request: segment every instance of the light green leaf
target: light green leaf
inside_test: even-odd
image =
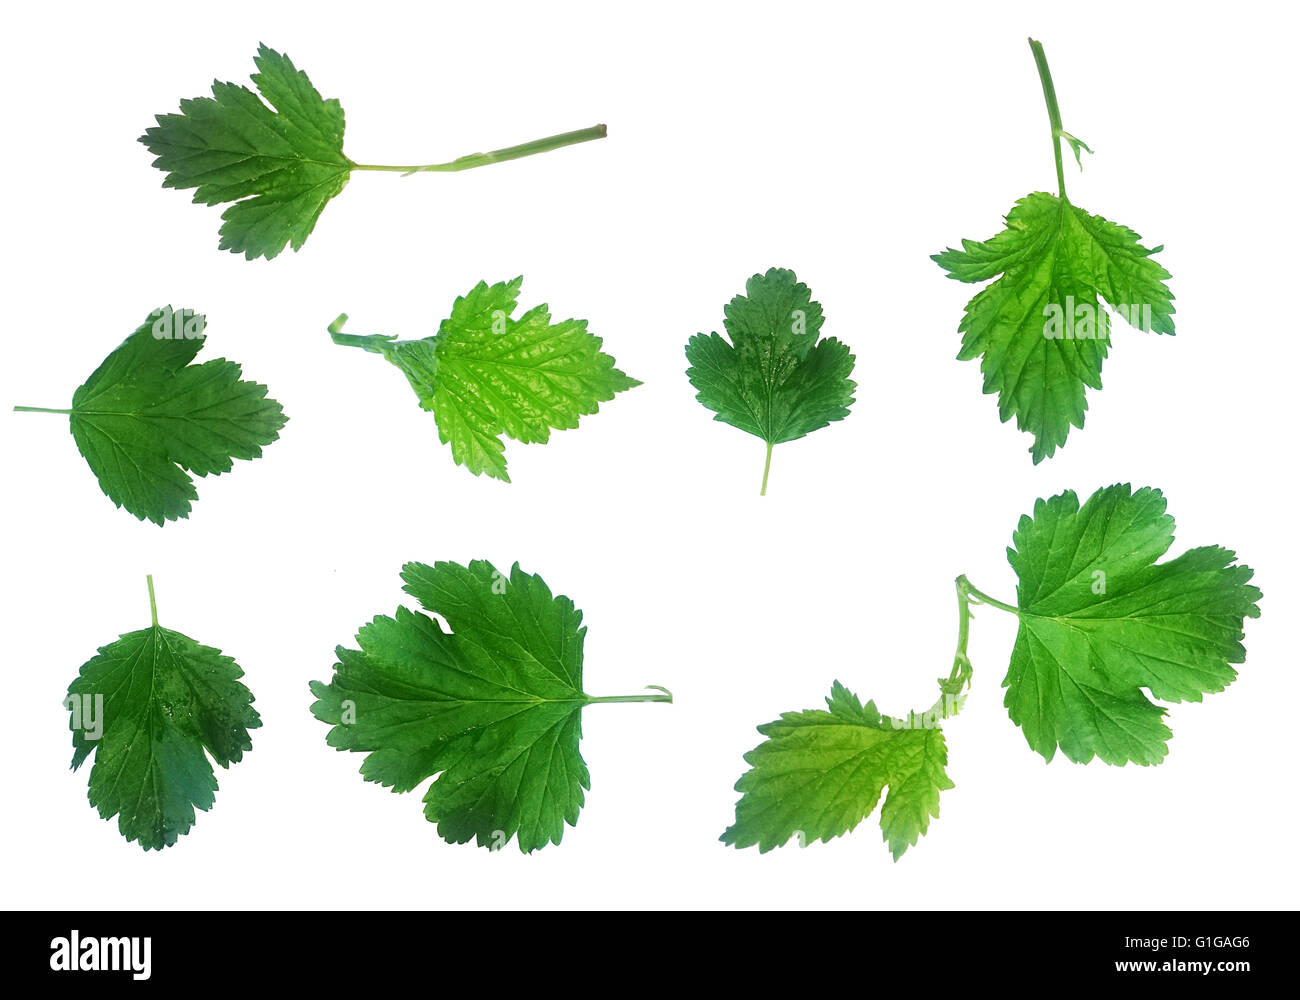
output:
[[[1162,720],[1166,711],[1147,697],[1166,702],[1200,701],[1203,694],[1221,691],[1237,676],[1231,665],[1244,662],[1243,619],[1259,615],[1260,590],[1249,583],[1254,571],[1235,563],[1235,553],[1216,546],[1194,548],[1167,562],[1156,562],[1172,545],[1174,524],[1159,490],[1118,485],[1096,491],[1082,507],[1071,491],[1036,503],[1033,516],[1022,517],[1007,556],[1018,577],[1019,630],[1006,679],[1006,707],[1032,748],[1051,761],[1058,746],[1069,759],[1083,763],[1095,756],[1110,764],[1157,764],[1164,758],[1171,733]]]
[[[1103,300],[1141,330],[1174,334],[1172,295],[1163,283],[1170,276],[1151,256],[1162,248],[1148,249],[1140,245],[1138,235],[1055,196],[1038,191],[1019,201],[1006,218],[1007,228],[983,244],[963,239],[963,250],[950,249],[933,257],[954,279],[977,283],[1001,275],[970,300],[958,330],[964,335],[959,360],[981,359],[985,392],[998,394],[1000,418],[1005,422],[1015,416],[1018,428],[1034,435],[1032,454],[1036,464],[1064,444],[1072,426],[1082,428],[1086,409],[1085,389],[1101,389],[1101,368],[1110,346],[1110,314],[1099,304]]]
[[[1066,195],[1061,145],[1064,138],[1082,168],[1081,151],[1092,149],[1063,128],[1055,88],[1042,44],[1030,38],[1048,112],[1057,173],[1058,196],[1036,191],[1017,202],[1006,218],[1007,228],[985,242],[962,240],[962,250],[950,249],[931,257],[955,279],[973,284],[995,279],[968,302],[959,329],[963,336],[959,360],[981,359],[985,393],[998,395],[1000,420],[1016,419],[1018,428],[1035,436],[1031,452],[1036,465],[1065,443],[1071,427],[1083,428],[1086,409],[1085,389],[1101,389],[1101,369],[1110,344],[1110,315],[1103,302],[1138,330],[1174,335],[1173,296],[1164,283],[1171,275],[1151,258],[1163,248],[1146,249],[1135,232],[1071,204]]]
[[[766,740],[744,757],[751,767],[734,786],[742,795],[736,806],[735,822],[719,839],[740,848],[757,845],[762,853],[796,838],[803,844],[829,840],[849,832],[874,810],[887,786],[889,790],[879,817],[883,835],[895,860],[918,841],[939,814],[939,792],[954,787],[946,775],[947,754],[943,731],[931,721],[914,715],[905,720],[882,717],[872,701],[864,705],[837,681],[827,702],[828,709],[785,713],[780,719],[757,728]]]
[[[335,342],[382,354],[405,374],[423,408],[433,413],[441,441],[451,446],[453,460],[478,475],[483,473],[508,482],[503,436],[527,443],[547,443],[552,430],[575,429],[581,416],[597,413],[600,403],[612,400],[616,394],[642,384],[616,368],[614,359],[601,351],[602,340],[588,332],[586,320],[552,321],[546,305],[539,305],[514,318],[522,277],[509,282],[477,284],[467,295],[458,298],[436,336],[414,341],[398,341],[388,336],[356,336],[340,332],[345,315],[330,327]]]

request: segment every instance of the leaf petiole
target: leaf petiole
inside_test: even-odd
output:
[[[952,671],[947,679],[940,679],[939,683],[945,693],[955,695],[970,684],[973,676],[973,667],[967,652],[970,622],[973,616],[971,609],[972,604],[987,605],[1020,616],[1020,609],[991,597],[974,587],[963,573],[955,580],[959,613],[958,637]]]
[[[1066,200],[1062,153],[1060,140],[1063,129],[1054,86],[1042,44],[1031,38],[1029,42],[1039,74],[1051,124],[1054,155],[1060,198]]]
[[[147,574],[146,577],[150,603],[152,624],[155,628],[159,626],[155,593],[153,579],[151,574]]]
[[[657,685],[647,685],[647,689],[659,692],[658,694],[644,694],[617,696],[587,697],[587,704],[606,703],[633,703],[650,702],[673,703],[673,695],[667,688]]]
[[[396,342],[396,337],[389,335],[360,335],[343,333],[342,329],[348,318],[347,313],[342,313],[327,327],[334,343],[338,345],[356,347],[374,353],[387,354]]]
[[[420,342],[413,340],[400,340],[394,335],[360,335],[343,333],[342,328],[348,318],[346,313],[342,313],[327,327],[335,345],[356,347],[374,353],[390,356],[394,347]],[[428,341],[436,340],[436,337],[424,338]]]
[[[608,129],[604,123],[586,128],[568,132],[484,153],[474,153],[444,163],[396,166],[352,163],[351,169],[377,171],[398,172],[405,176],[418,172],[455,172],[520,158],[606,137]]]
[[[16,406],[13,408],[15,412],[35,412],[70,415],[73,411],[69,409],[54,409],[41,407],[21,406]]]
[[[1059,194],[1062,201],[1067,201],[1063,173],[1063,161],[1060,141],[1064,138],[1070,146],[1081,170],[1082,168],[1081,152],[1085,151],[1091,154],[1093,150],[1079,138],[1064,130],[1062,123],[1054,86],[1042,44],[1035,40],[1029,39],[1039,74],[1048,111],[1052,132],[1055,163],[1058,180]]]
[[[974,587],[965,576],[961,575],[956,579],[956,584],[959,595],[959,602],[968,603],[985,604],[1019,616],[1021,609],[993,598]]]

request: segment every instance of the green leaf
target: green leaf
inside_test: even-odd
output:
[[[423,408],[433,413],[441,441],[451,446],[453,460],[478,475],[483,473],[508,482],[503,435],[525,443],[546,443],[552,430],[575,429],[581,416],[597,413],[600,403],[612,400],[616,394],[642,384],[616,368],[614,358],[601,352],[602,340],[587,331],[587,321],[570,319],[553,323],[544,303],[513,319],[523,278],[489,285],[482,281],[453,304],[450,317],[441,323],[437,336],[414,341],[399,341],[387,336],[356,336],[342,333],[343,315],[329,328],[336,343],[381,353],[405,374]]]
[[[432,617],[399,606],[394,617],[379,616],[358,631],[358,650],[339,647],[331,683],[311,682],[313,715],[332,726],[327,741],[333,747],[367,754],[361,772],[366,779],[405,793],[436,774],[424,797],[426,816],[448,843],[476,843],[497,850],[513,837],[525,854],[562,840],[565,823],[575,826],[591,779],[579,749],[582,708],[604,701],[672,701],[668,694],[594,698],[583,693],[583,644],[586,632],[581,613],[567,597],[553,595],[542,579],[514,566],[508,577],[483,560],[468,565],[408,563],[403,570],[404,589],[450,626],[449,633]]]
[[[941,712],[899,719],[881,716],[872,701],[865,705],[837,681],[827,702],[828,709],[785,713],[779,720],[757,727],[766,740],[744,756],[751,767],[734,786],[742,795],[736,806],[735,822],[719,839],[739,848],[757,845],[763,853],[796,837],[802,845],[818,840],[827,841],[851,831],[875,809],[886,786],[889,790],[880,814],[881,830],[895,861],[919,840],[939,813],[939,792],[954,787],[946,775],[947,753],[943,734],[936,721]]]
[[[1006,218],[1007,229],[982,244],[964,239],[962,251],[950,249],[932,258],[955,279],[975,283],[1001,275],[969,301],[959,329],[963,337],[959,360],[981,359],[985,393],[997,393],[1001,420],[1016,418],[1018,428],[1034,435],[1033,462],[1050,457],[1065,441],[1072,426],[1083,428],[1087,388],[1101,389],[1101,367],[1110,345],[1110,314],[1098,304],[1103,300],[1140,330],[1174,334],[1173,298],[1164,282],[1170,276],[1151,256],[1162,248],[1146,249],[1131,230],[1090,214],[1060,198],[1039,191],[1019,201]]]
[[[88,800],[105,820],[117,816],[120,833],[146,850],[170,847],[195,824],[195,809],[210,810],[218,787],[210,758],[226,769],[252,747],[248,731],[261,725],[250,690],[238,681],[244,674],[233,659],[182,634],[159,626],[155,614],[151,627],[124,634],[83,665],[68,690],[74,771],[93,753]]]
[[[345,187],[353,164],[343,153],[344,112],[337,100],[323,100],[304,73],[296,69],[289,58],[261,44],[255,62],[259,71],[251,76],[263,99],[244,86],[214,81],[212,98],[201,97],[180,101],[181,114],[156,115],[157,124],[139,139],[157,158],[152,165],[168,173],[163,186],[195,190],[194,202],[209,205],[233,203],[222,215],[220,249],[245,254],[247,259],[276,257],[287,245],[300,250],[328,201]]]
[[[949,676],[939,679],[940,697],[930,709],[899,719],[887,718],[836,683],[825,711],[792,712],[758,729],[767,739],[744,758],[752,767],[737,784],[736,822],[721,836],[724,842],[765,852],[797,836],[802,844],[846,834],[873,810],[888,786],[880,824],[896,861],[938,815],[939,792],[953,787],[946,774],[946,748],[939,724],[962,710],[974,670],[967,653],[973,605],[989,606],[1018,616],[1019,630],[1005,681],[1005,705],[1033,748],[1050,761],[1059,747],[1072,761],[1155,764],[1164,758],[1170,733],[1162,721],[1166,711],[1145,696],[1168,702],[1200,701],[1204,694],[1222,690],[1237,676],[1232,664],[1244,662],[1243,627],[1245,617],[1259,617],[1260,590],[1250,584],[1252,569],[1235,564],[1235,553],[1215,546],[1197,548],[1166,562],[1156,562],[1173,544],[1173,524],[1160,491],[1119,485],[1098,490],[1081,509],[1073,491],[1037,503],[1032,517],[1022,517],[1007,556],[1019,579],[1017,605],[1007,604],[975,588],[963,574],[955,580],[959,613],[956,650]]]
[[[485,153],[478,153],[442,163],[407,166],[356,164],[343,153],[345,115],[337,99],[325,100],[288,57],[261,44],[255,62],[259,72],[251,75],[259,93],[237,84],[213,82],[212,96],[181,100],[179,114],[157,115],[157,124],[138,139],[156,156],[153,165],[167,174],[163,187],[195,190],[194,202],[209,205],[230,204],[222,216],[220,249],[244,254],[247,259],[276,257],[287,246],[300,250],[327,203],[344,189],[352,171],[453,172],[523,157],[606,136],[604,124]]]
[[[1050,761],[1058,748],[1072,761],[1087,762],[1095,755],[1109,764],[1157,764],[1165,757],[1170,730],[1162,723],[1165,712],[1143,693],[1163,702],[1200,701],[1203,694],[1221,691],[1237,676],[1231,665],[1244,662],[1243,620],[1259,616],[1260,590],[1249,583],[1254,571],[1235,563],[1235,553],[1216,546],[1194,548],[1171,560],[1157,563],[1173,543],[1174,524],[1160,490],[1117,485],[1098,490],[1082,507],[1071,491],[1036,503],[1033,515],[1022,517],[1007,556],[1018,577],[1019,630],[1006,679],[1005,706],[1033,749]]]
[[[687,375],[702,405],[716,412],[715,420],[726,422],[766,441],[768,466],[773,445],[800,438],[848,415],[856,385],[850,378],[855,361],[847,346],[833,338],[817,340],[823,320],[822,309],[792,271],[773,268],[748,280],[745,295],[735,296],[724,310],[724,327],[730,340],[716,333],[694,335],[686,345]],[[761,492],[766,493],[767,467]]]
[[[69,412],[72,436],[108,498],[140,519],[159,523],[188,516],[197,494],[189,474],[204,476],[230,472],[234,459],[260,458],[262,447],[276,440],[287,419],[277,401],[267,398],[265,385],[241,380],[241,366],[222,358],[190,365],[206,341],[206,325],[202,315],[168,306],[151,314],[74,393],[72,408]]]
[[[1093,150],[1063,128],[1053,82],[1042,44],[1030,38],[1049,115],[1060,196],[1036,192],[1018,201],[1006,218],[1007,229],[984,242],[962,240],[962,250],[949,249],[931,257],[954,279],[974,284],[995,279],[970,300],[958,330],[964,335],[958,360],[981,359],[985,393],[998,394],[1000,419],[1005,422],[1015,416],[1018,428],[1035,436],[1031,452],[1035,465],[1065,443],[1071,427],[1083,428],[1087,388],[1100,389],[1102,364],[1109,348],[1110,318],[1103,302],[1138,330],[1174,335],[1173,297],[1164,283],[1171,275],[1151,258],[1163,248],[1146,249],[1135,232],[1075,206],[1066,197],[1061,142],[1065,138],[1081,167],[1081,150]]]

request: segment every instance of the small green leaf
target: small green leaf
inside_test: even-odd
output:
[[[1137,328],[1152,332],[1174,334],[1173,297],[1163,282],[1170,276],[1151,256],[1163,248],[1146,249],[1135,233],[1045,192],[1036,192],[1019,201],[1006,218],[1007,228],[986,242],[963,241],[963,250],[948,250],[932,258],[955,279],[975,283],[1001,275],[970,300],[958,330],[964,335],[958,360],[981,359],[985,392],[998,394],[1000,418],[1005,422],[1015,416],[1018,428],[1034,435],[1033,458],[1037,464],[1064,444],[1072,426],[1082,428],[1086,409],[1085,389],[1101,389],[1101,368],[1110,346],[1110,314],[1100,305],[1103,300]]]
[[[513,318],[523,278],[507,282],[476,285],[467,295],[457,298],[435,337],[403,342],[388,336],[358,336],[342,333],[343,315],[329,328],[336,343],[381,353],[404,373],[423,407],[433,413],[441,441],[451,446],[453,460],[473,472],[508,481],[503,436],[527,443],[546,443],[552,430],[575,429],[581,416],[593,414],[616,394],[642,384],[616,368],[614,359],[601,351],[602,340],[588,332],[586,320],[568,319],[553,323],[545,303]]]
[[[920,839],[939,812],[939,792],[955,787],[946,775],[947,753],[943,732],[931,719],[912,715],[907,721],[881,716],[872,701],[864,705],[837,680],[827,701],[828,709],[785,713],[780,719],[757,728],[766,740],[744,757],[751,767],[734,786],[742,795],[736,806],[735,822],[720,838],[724,843],[740,848],[758,845],[761,854],[796,837],[804,845],[818,840],[826,842],[851,831],[875,809],[886,786],[889,790],[880,814],[881,831],[895,861]]]
[[[1076,158],[1076,161],[1080,169],[1082,169],[1081,153],[1085,151],[1092,155],[1095,152],[1082,140],[1063,130],[1059,130],[1057,134],[1069,144]]]
[[[157,115],[157,127],[149,128],[139,140],[157,157],[153,165],[167,173],[164,187],[195,190],[194,202],[208,205],[232,203],[222,216],[220,249],[243,254],[250,260],[260,256],[272,259],[288,245],[300,250],[328,201],[346,186],[353,164],[343,153],[344,112],[337,100],[323,100],[305,75],[287,57],[261,44],[255,62],[259,71],[252,78],[265,102],[244,86],[214,81],[212,98],[200,97],[181,101],[181,114]]]
[[[724,311],[724,327],[730,340],[716,333],[694,335],[686,345],[687,375],[701,404],[715,412],[715,418],[761,438],[767,445],[768,465],[774,445],[798,439],[848,415],[856,385],[850,378],[855,360],[848,347],[834,338],[818,339],[823,320],[822,309],[792,271],[774,268],[762,275],[756,274],[746,283],[746,295],[735,296]],[[761,492],[766,493],[767,472],[765,468]]]
[[[206,324],[203,315],[169,306],[153,312],[75,391],[71,411],[51,411],[69,414],[72,437],[108,498],[137,517],[163,526],[164,521],[187,517],[197,496],[190,474],[204,476],[230,472],[234,460],[260,458],[263,447],[276,440],[287,420],[279,403],[267,397],[266,386],[241,379],[241,366],[224,358],[190,364],[206,342]]]
[[[247,259],[276,257],[287,246],[300,250],[328,202],[342,191],[353,171],[454,172],[532,155],[606,136],[606,126],[600,125],[442,163],[407,166],[358,164],[343,154],[345,115],[337,99],[323,99],[305,74],[286,56],[261,44],[255,62],[259,72],[251,75],[259,93],[233,83],[213,82],[212,96],[181,100],[179,114],[164,114],[138,139],[156,156],[153,165],[167,174],[163,187],[195,190],[194,202],[208,205],[229,204],[222,216],[220,249],[244,254]]]
[[[1059,195],[1035,192],[1019,200],[1006,217],[1006,229],[984,242],[962,240],[962,250],[950,249],[931,257],[954,279],[969,283],[992,281],[968,302],[958,331],[963,334],[958,360],[981,359],[985,393],[998,395],[1000,420],[1016,419],[1018,428],[1035,436],[1031,452],[1035,464],[1051,456],[1065,443],[1071,427],[1083,428],[1086,409],[1085,389],[1101,389],[1101,369],[1110,345],[1110,316],[1103,302],[1138,330],[1174,335],[1174,299],[1165,282],[1171,275],[1152,257],[1163,249],[1142,247],[1138,233],[1071,204],[1066,195],[1060,142],[1066,140],[1082,168],[1081,150],[1093,150],[1062,127],[1055,89],[1042,45],[1031,39],[1052,129]]]
[[[83,665],[68,690],[74,771],[93,754],[88,799],[105,820],[117,816],[120,833],[146,850],[170,847],[195,824],[195,809],[208,810],[213,806],[218,785],[209,757],[224,768],[239,762],[252,745],[248,731],[261,725],[250,690],[238,681],[244,674],[233,659],[180,633],[159,626],[156,617],[149,628],[124,634]]]

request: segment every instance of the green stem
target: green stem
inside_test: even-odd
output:
[[[667,689],[657,685],[648,685],[647,688],[662,693],[654,694],[645,694],[617,696],[587,697],[586,704],[605,703],[631,703],[650,702],[673,703],[673,694]]]
[[[965,576],[961,575],[957,578],[956,583],[959,595],[959,600],[988,605],[1018,616],[1021,614],[1019,607],[1002,602],[984,593],[973,586]]]
[[[70,415],[73,411],[69,409],[54,409],[41,407],[21,406],[16,406],[13,408],[15,412],[34,412]]]
[[[563,133],[485,153],[475,153],[443,163],[399,166],[364,164],[353,164],[351,169],[360,170],[398,172],[407,175],[417,172],[456,172],[542,153],[568,146],[606,137],[607,133],[606,125],[599,124],[588,128]]]
[[[1028,39],[1037,66],[1050,120],[1055,162],[1060,198],[1066,200],[1061,141],[1062,123],[1053,82],[1042,44],[1036,40]]]
[[[973,586],[965,576],[961,575],[955,580],[959,615],[957,643],[951,672],[948,678],[939,678],[940,696],[932,707],[922,713],[910,712],[906,719],[890,719],[895,728],[902,729],[926,728],[941,720],[952,718],[960,712],[965,702],[964,691],[972,683],[973,667],[967,651],[972,617],[971,604],[984,604],[1019,615],[1019,609],[986,595]]]
[[[971,682],[973,668],[967,652],[972,615],[971,604],[984,604],[1019,616],[1020,610],[1016,607],[993,598],[974,587],[965,576],[961,575],[955,581],[959,614],[958,635],[952,670],[947,680],[939,682],[945,693],[954,695]]]
[[[760,493],[760,496],[765,496],[767,487],[773,448],[773,444],[769,441],[766,445],[766,457]]]
[[[158,627],[158,620],[157,607],[153,579],[151,574],[147,574],[146,578],[150,602],[152,625]]]
[[[971,617],[969,597],[962,588],[963,577],[959,577],[957,583],[957,596],[959,612],[959,621],[958,636],[953,668],[949,678],[950,684],[956,684],[963,679],[965,673],[967,681],[972,668],[967,652]]]
[[[375,353],[387,353],[395,342],[393,337],[381,335],[360,335],[343,333],[342,329],[348,318],[347,313],[342,313],[327,327],[334,343],[338,345],[355,347]]]

